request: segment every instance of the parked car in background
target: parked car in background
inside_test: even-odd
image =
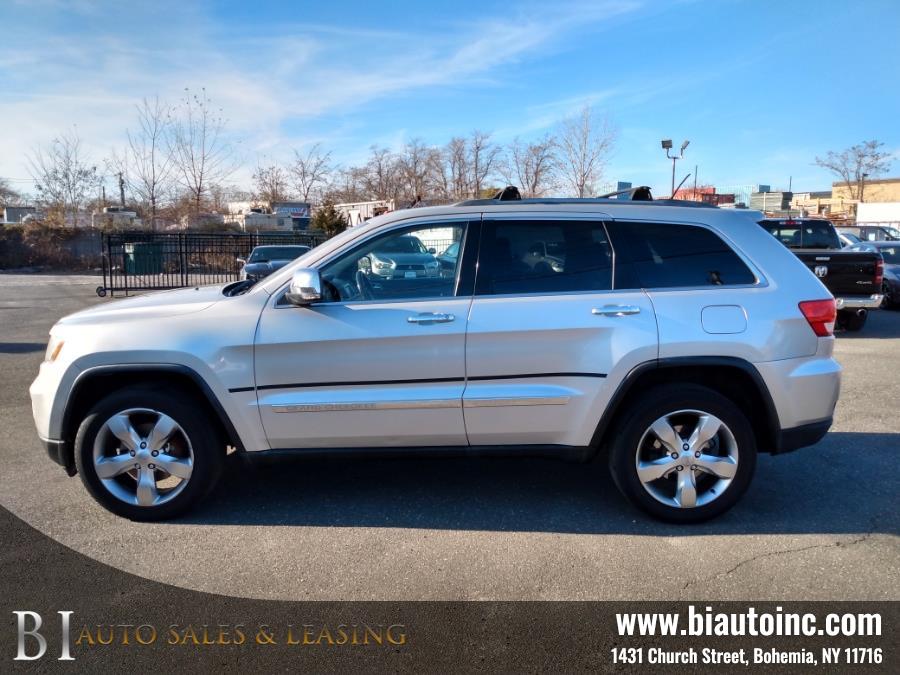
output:
[[[882,290],[884,296],[882,308],[889,309],[900,307],[900,242],[884,241],[876,241],[874,242],[864,242],[851,246],[849,250],[870,251],[877,252],[882,256],[884,263]]]
[[[624,497],[654,516],[681,523],[702,521],[724,512],[739,500],[752,480],[758,452],[782,453],[817,443],[830,427],[840,388],[841,366],[832,358],[835,300],[815,275],[757,224],[763,214],[684,202],[613,199],[504,201],[492,199],[397,211],[352,228],[313,249],[307,256],[252,286],[242,282],[142,296],[92,308],[62,319],[52,328],[45,359],[30,390],[37,430],[49,455],[82,481],[95,500],[114,513],[138,520],[157,520],[183,513],[212,490],[223,469],[228,445],[250,456],[341,452],[492,453],[515,457],[542,455],[585,461],[601,455]],[[461,243],[452,277],[400,266],[438,264],[421,239],[437,228],[452,231],[451,240]],[[560,264],[530,267],[521,261],[535,242],[544,242]],[[782,469],[788,486],[795,463],[765,466],[767,475]],[[381,274],[366,274],[362,260],[380,264]],[[855,251],[847,255],[869,260],[873,254]],[[810,454],[807,464],[831,461]]]
[[[824,284],[835,297],[838,311],[837,326],[850,331],[858,331],[865,325],[869,310],[880,308],[883,298],[881,292],[883,280],[883,260],[877,252],[844,250],[834,226],[828,221],[821,219],[767,219],[760,221],[760,225],[792,251]]]
[[[852,233],[843,231],[839,229],[837,229],[838,236],[843,247],[845,248],[858,244],[862,241],[859,237]]]
[[[440,265],[441,275],[446,276],[454,274],[459,256],[460,242],[453,242],[442,251],[436,258]]]
[[[440,264],[434,254],[434,249],[427,249],[418,237],[411,235],[407,235],[387,241],[364,257],[359,260],[359,270],[368,276],[380,281],[384,279],[413,279],[419,277],[434,277],[439,276]]]
[[[237,258],[237,261],[243,265],[240,276],[241,280],[258,280],[263,278],[286,265],[309,251],[310,247],[302,245],[264,245],[255,247],[247,259]]]
[[[546,273],[560,272],[564,271],[564,247],[558,242],[552,242],[536,241],[531,244],[525,254],[521,256],[521,261],[531,269]]]
[[[900,241],[900,229],[891,225],[870,225],[861,224],[839,228],[841,233],[856,235],[862,241]]]

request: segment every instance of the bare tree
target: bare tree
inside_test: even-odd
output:
[[[581,198],[590,196],[594,191],[596,185],[602,178],[606,162],[615,140],[615,133],[606,118],[600,118],[590,106],[585,106],[580,113],[561,122],[558,131],[559,157],[559,171],[560,177],[573,196]]]
[[[555,187],[557,166],[556,147],[555,141],[548,135],[532,143],[523,143],[517,137],[508,147],[505,162],[501,167],[501,172],[507,183],[516,185],[521,189],[523,198],[540,197]]]
[[[487,179],[495,169],[495,164],[500,154],[501,149],[490,141],[490,134],[475,130],[471,135],[468,142],[467,165],[469,180],[468,180],[471,196],[477,198],[481,196],[481,192],[485,185]]]
[[[97,168],[82,156],[81,142],[76,132],[73,130],[54,139],[47,148],[37,146],[27,160],[30,172],[35,181],[39,201],[50,208],[70,215],[74,225],[78,224],[79,209],[99,183]]]
[[[864,181],[866,177],[876,177],[887,172],[890,168],[891,162],[891,154],[881,151],[885,144],[873,139],[850,147],[840,152],[829,151],[824,158],[816,157],[815,164],[830,171],[839,178],[849,191],[851,199],[862,199]]]
[[[145,98],[136,106],[138,114],[138,128],[133,134],[130,130],[127,134],[128,144],[124,162],[120,169],[127,180],[130,190],[140,201],[149,206],[151,227],[155,227],[160,203],[164,195],[169,194],[172,184],[172,157],[166,146],[166,134],[171,114],[170,107],[161,102],[157,96],[152,100]]]
[[[366,186],[367,181],[365,167],[347,167],[335,172],[329,185],[323,189],[321,203],[332,203],[332,204],[364,201],[370,198]]]
[[[204,89],[198,94],[193,94],[185,88],[185,96],[171,118],[170,149],[174,168],[180,183],[190,194],[193,204],[193,213],[195,217],[201,212],[204,199],[213,183],[220,183],[235,170],[232,148],[225,137],[226,120],[221,109],[214,108]]]
[[[275,163],[268,166],[258,165],[253,175],[255,198],[266,203],[270,206],[275,202],[284,201],[290,197],[289,180],[287,171]]]
[[[433,164],[431,160],[432,149],[425,145],[418,139],[413,139],[405,145],[403,151],[397,159],[397,167],[401,184],[400,188],[402,196],[408,201],[416,201],[427,196],[431,189],[432,181]]]
[[[468,149],[466,140],[461,137],[454,137],[448,143],[444,151],[450,188],[450,198],[461,199],[468,197],[471,193],[470,178],[468,166]]]
[[[379,200],[385,200],[394,199],[398,196],[399,188],[397,159],[393,153],[386,148],[380,148],[372,145],[370,157],[365,167],[365,185],[367,193],[372,197]]]
[[[291,169],[294,179],[294,185],[301,200],[306,202],[319,201],[332,173],[334,172],[334,168],[331,164],[331,153],[322,151],[321,146],[317,143],[310,147],[306,154],[301,154],[295,150],[295,159]]]
[[[0,205],[9,205],[18,203],[21,199],[21,195],[17,191],[13,189],[5,179],[0,178]]]

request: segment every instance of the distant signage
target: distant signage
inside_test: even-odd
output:
[[[311,214],[310,211],[310,205],[305,203],[290,203],[288,204],[274,204],[273,207],[274,212],[280,216],[288,216],[293,219],[304,218],[309,218]]]

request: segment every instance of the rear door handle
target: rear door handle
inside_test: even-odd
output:
[[[622,316],[639,314],[641,310],[639,307],[631,305],[604,305],[603,307],[597,308],[593,308],[591,311],[592,315],[605,316]]]
[[[455,320],[455,316],[453,314],[441,313],[420,313],[420,314],[407,317],[407,322],[418,324],[448,323]]]

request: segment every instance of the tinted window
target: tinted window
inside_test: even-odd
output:
[[[639,285],[646,288],[688,287],[751,284],[756,281],[755,276],[734,251],[716,234],[704,228],[695,226],[652,223],[620,223],[615,224],[617,240],[620,235],[626,243],[617,267],[616,288],[625,288]]]
[[[763,221],[759,224],[788,247],[793,248],[836,249],[841,247],[835,231],[830,223],[823,221],[816,221]]]
[[[549,293],[592,290],[607,290],[611,288],[611,269],[612,253],[602,223],[586,221],[486,221],[483,230],[476,287],[476,294]]]

